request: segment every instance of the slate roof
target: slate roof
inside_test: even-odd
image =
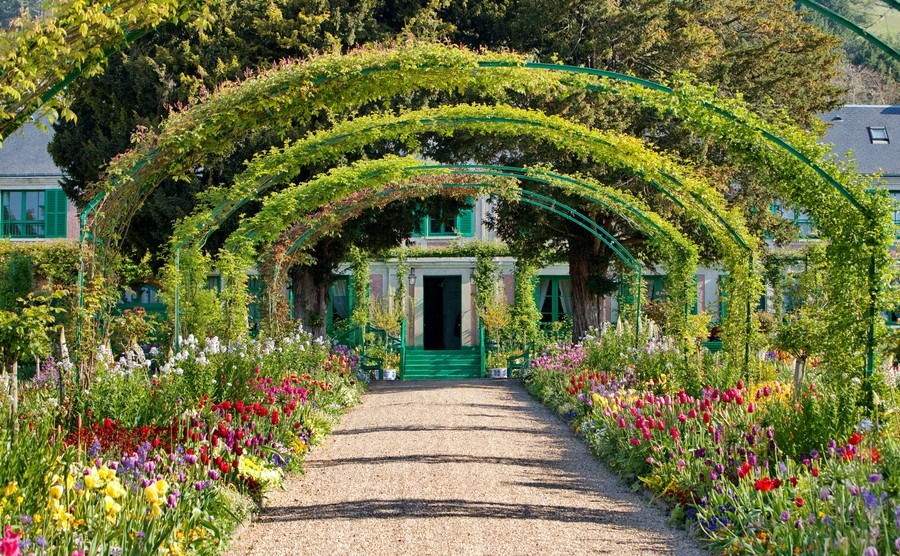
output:
[[[0,176],[62,176],[62,170],[55,165],[47,149],[53,135],[52,129],[42,130],[37,128],[34,123],[28,122],[5,140],[0,148]]]
[[[847,105],[841,108],[818,116],[830,127],[821,142],[833,145],[833,152],[843,158],[848,151],[852,151],[852,157],[858,165],[858,172],[865,174],[871,174],[881,171],[886,176],[900,176],[900,105],[882,106]],[[882,127],[886,128],[890,142],[886,144],[872,144],[869,133],[868,127]]]

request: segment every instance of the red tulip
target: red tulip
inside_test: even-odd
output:
[[[795,499],[795,503],[798,508],[802,508],[804,504],[802,497],[796,497]]]
[[[847,442],[852,445],[857,445],[861,442],[862,438],[862,437],[858,432],[854,432],[850,437]]]

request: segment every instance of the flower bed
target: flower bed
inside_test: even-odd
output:
[[[893,554],[900,550],[900,466],[900,451],[892,424],[861,419],[860,407],[847,403],[859,394],[859,386],[849,379],[836,393],[813,381],[795,396],[790,386],[776,380],[749,385],[739,380],[729,387],[706,386],[690,393],[660,369],[676,373],[677,349],[652,345],[642,350],[627,350],[612,333],[577,346],[555,349],[537,360],[526,382],[529,391],[571,422],[595,453],[623,476],[634,480],[671,504],[674,517],[688,524],[717,551],[730,554]],[[619,356],[614,363],[607,355],[614,350]]]
[[[223,347],[213,338],[202,347],[191,337],[180,353],[158,365],[128,358],[101,366],[89,392],[66,397],[62,406],[58,402],[60,369],[46,373],[24,390],[17,435],[6,425],[0,431],[0,526],[2,555],[35,554],[214,554],[221,551],[235,526],[264,501],[267,493],[281,486],[286,473],[299,470],[304,453],[327,433],[345,409],[358,401],[361,390],[352,359],[301,333],[278,340]]]

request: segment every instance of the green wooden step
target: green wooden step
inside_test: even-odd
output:
[[[477,348],[468,347],[460,350],[434,350],[412,349],[407,351],[404,380],[455,380],[477,378],[481,378],[480,353]]]

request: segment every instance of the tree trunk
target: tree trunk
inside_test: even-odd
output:
[[[793,381],[793,397],[795,401],[799,401],[805,373],[806,359],[805,357],[797,357],[795,361]]]
[[[326,319],[329,301],[328,290],[330,285],[327,281],[323,283],[316,279],[316,272],[309,267],[294,267],[291,271],[291,277],[293,296],[293,314],[294,320],[300,321],[304,329],[315,337],[324,337],[326,330]]]
[[[596,253],[591,247],[580,242],[570,242],[568,254],[569,264],[569,272],[572,282],[573,341],[577,342],[586,334],[591,327],[599,327],[603,318],[603,298],[590,291],[589,284],[589,278],[593,275],[606,276],[610,260],[602,254]]]

